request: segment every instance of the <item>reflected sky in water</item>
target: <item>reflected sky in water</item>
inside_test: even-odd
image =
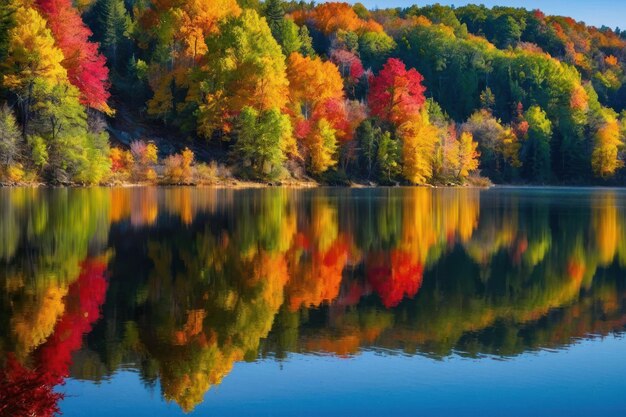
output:
[[[0,189],[0,289],[1,416],[25,414],[108,415],[133,411],[135,415],[294,415],[398,414],[493,415],[582,415],[626,412],[626,404],[621,395],[626,367],[622,358],[626,348],[622,335],[626,322],[626,192],[607,189],[404,189],[226,190],[195,188],[87,189]]]

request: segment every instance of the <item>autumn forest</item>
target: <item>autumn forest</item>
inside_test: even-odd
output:
[[[129,183],[214,184],[229,178],[265,182],[312,181],[330,184],[472,184],[505,183],[528,184],[622,184],[626,178],[624,144],[626,131],[626,31],[589,26],[567,17],[546,15],[539,10],[471,5],[457,8],[439,5],[370,10],[360,4],[287,2],[280,0],[0,0],[0,182],[7,184],[112,184]]]

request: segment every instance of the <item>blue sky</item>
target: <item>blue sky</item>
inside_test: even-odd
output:
[[[456,0],[433,0],[429,1],[411,0],[359,0],[369,8],[406,7],[414,4],[423,5],[432,4],[438,2],[442,4],[460,6],[470,3],[483,4],[490,7],[495,5],[521,7],[532,9],[540,8],[547,14],[566,15],[598,27],[604,25],[614,28],[617,26],[621,28],[626,28],[626,0],[620,0],[497,0],[476,0],[472,1]]]

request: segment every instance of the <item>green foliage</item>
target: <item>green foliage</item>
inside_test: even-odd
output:
[[[390,183],[396,180],[401,171],[401,147],[399,141],[393,138],[392,137],[390,132],[384,132],[381,136],[378,142],[378,150],[377,155],[379,174],[382,181]]]
[[[337,165],[336,153],[338,148],[337,144],[336,131],[326,119],[322,118],[315,123],[314,132],[308,140],[307,146],[309,170],[315,175],[323,174],[331,168]]]
[[[14,12],[15,14],[14,3],[12,0],[0,0],[0,62],[5,63],[8,56],[10,41],[9,31],[15,25]],[[2,86],[4,69],[4,65],[0,65],[0,86]]]
[[[496,119],[492,114],[485,110],[474,113],[462,127],[462,130],[471,133],[479,145],[478,149],[481,155],[480,168],[482,173],[486,175],[491,179],[497,182],[502,182],[509,181],[515,178],[516,174],[516,169],[520,167],[519,154],[519,144],[515,135],[510,128],[503,126],[500,120]]]
[[[438,24],[442,24],[452,28],[457,36],[462,37],[467,37],[467,27],[459,21],[453,8],[447,6],[443,6],[439,4],[435,4],[422,7],[412,6],[405,11],[405,14],[409,16],[424,16],[432,22]]]
[[[17,160],[20,152],[20,145],[21,133],[13,112],[6,104],[5,104],[0,107],[0,166],[5,168],[9,166]]]
[[[205,96],[198,110],[198,131],[202,136],[210,138],[214,131],[224,128],[229,118],[241,111],[244,107],[249,106],[261,111],[284,107],[287,102],[287,83],[285,58],[279,45],[273,37],[265,20],[252,10],[244,10],[240,17],[229,19],[220,29],[220,34],[207,38],[208,50],[206,58],[212,64],[198,75],[203,79],[201,87]]]
[[[365,67],[370,67],[375,70],[380,69],[390,56],[396,45],[393,39],[384,32],[366,32],[359,37],[358,41],[359,45],[358,46],[361,58]]]
[[[368,179],[371,177],[377,158],[377,150],[379,138],[381,135],[380,129],[374,127],[371,120],[366,120],[360,124],[356,132],[356,136],[358,143],[360,160],[358,161],[362,172],[366,174]]]
[[[265,17],[272,34],[277,41],[282,44],[283,39],[282,37],[284,29],[283,27],[283,23],[285,19],[285,12],[282,0],[266,0],[264,4],[263,13]]]
[[[115,69],[121,61],[120,54],[128,53],[130,36],[132,29],[132,22],[123,0],[97,0],[93,10],[95,14],[94,33],[102,48],[103,52]]]
[[[308,26],[304,25],[299,28],[300,47],[300,51],[303,56],[310,57],[315,57],[316,55],[315,51],[313,47],[313,42],[312,38],[309,33]]]
[[[531,181],[539,183],[546,183],[550,180],[551,172],[551,149],[550,142],[552,138],[552,124],[543,110],[538,106],[532,106],[524,113],[524,118],[528,125],[528,130],[527,137],[522,146],[521,153],[524,175]]]
[[[44,82],[36,81],[33,90],[34,104],[32,109],[33,115],[28,134],[37,137],[32,142],[35,165],[41,166],[44,161],[44,175],[49,181],[64,183],[75,181],[85,183],[96,183],[103,179],[109,170],[108,155],[108,138],[105,133],[92,133],[88,131],[85,111],[78,100],[79,94],[76,88],[68,84],[51,86]],[[40,139],[45,143],[45,153],[41,148]]]
[[[281,174],[282,164],[285,159],[284,149],[291,136],[291,125],[288,117],[276,109],[260,112],[250,107],[244,107],[238,118],[237,141],[233,150],[233,157],[240,162],[243,171],[253,178],[266,179],[275,179]]]
[[[279,31],[279,35],[277,39],[281,46],[283,51],[283,54],[288,57],[291,53],[300,51],[302,47],[302,41],[300,37],[300,29],[292,20],[288,19],[284,19],[280,22]]]
[[[311,56],[315,54],[312,47],[312,41],[308,33],[306,26],[299,27],[293,20],[285,17],[284,0],[268,0],[264,3],[263,14],[274,38],[280,45],[285,56],[287,57],[294,52],[299,52],[306,56]]]

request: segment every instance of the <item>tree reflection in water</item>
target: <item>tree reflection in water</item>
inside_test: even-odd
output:
[[[365,348],[442,357],[452,354],[513,356],[533,349],[565,347],[578,338],[623,331],[626,321],[626,290],[621,278],[626,264],[626,194],[616,191],[429,189],[230,190],[193,188],[141,188],[133,189],[43,190],[18,189],[2,190],[0,225],[1,338],[0,414],[53,415],[61,394],[54,388],[69,377],[99,381],[124,366],[134,367],[148,386],[160,381],[163,396],[188,412],[201,402],[209,387],[219,384],[237,362],[269,357],[281,360],[293,352],[353,356]]]

